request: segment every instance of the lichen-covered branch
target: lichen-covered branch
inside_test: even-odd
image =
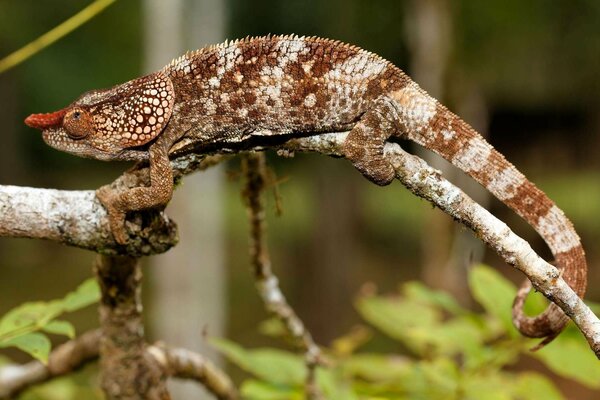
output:
[[[243,194],[246,201],[250,225],[250,253],[254,276],[259,293],[267,310],[283,323],[296,345],[300,347],[305,354],[305,360],[307,367],[306,390],[307,398],[313,400],[323,398],[316,381],[316,370],[321,358],[321,351],[314,341],[310,333],[292,308],[288,303],[279,287],[278,280],[272,271],[270,258],[265,238],[266,227],[264,206],[262,197],[262,193],[267,183],[267,177],[265,157],[263,153],[249,153],[243,159],[243,169],[245,177],[245,186]]]
[[[71,191],[11,186],[0,186],[0,236],[45,239],[108,254],[129,254],[138,256],[165,252],[177,242],[175,224],[167,219],[158,210],[138,214],[128,225],[141,234],[126,246],[117,246],[109,230],[108,221],[106,212],[92,191]]]
[[[72,191],[0,185],[0,236],[51,240],[105,254],[140,256],[162,253],[169,249],[177,243],[176,225],[161,212],[153,210],[133,214],[128,220],[128,227],[134,234],[127,246],[120,246],[114,240],[109,227],[107,213],[98,200],[93,191]],[[185,174],[206,169],[224,160],[226,156],[218,155],[212,156],[186,155],[176,158],[172,163],[177,181]],[[139,186],[148,183],[147,166],[139,164],[118,178],[111,186],[118,188]]]

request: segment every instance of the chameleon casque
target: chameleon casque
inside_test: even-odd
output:
[[[528,222],[546,241],[567,283],[581,296],[585,293],[587,268],[582,245],[571,223],[554,203],[465,122],[425,92],[400,69],[377,55],[342,42],[313,37],[267,36],[227,42],[187,53],[159,71],[108,89],[87,92],[67,107],[54,113],[30,115],[25,121],[28,126],[43,130],[43,140],[54,148],[81,156],[104,160],[149,160],[151,186],[133,188],[123,192],[98,191],[98,197],[108,211],[111,228],[116,241],[122,244],[128,240],[124,225],[126,212],[165,206],[173,194],[173,177],[167,152],[182,139],[202,144],[225,144],[239,143],[255,138],[275,135],[304,136],[326,132],[350,131],[343,147],[346,157],[369,180],[379,185],[387,185],[395,178],[395,170],[382,153],[387,139],[400,138],[409,139],[437,153],[468,174]],[[528,281],[519,292],[513,308],[514,324],[525,336],[545,338],[541,345],[550,342],[564,327],[569,319],[552,303],[543,314],[533,317],[524,316],[522,304],[530,288]]]

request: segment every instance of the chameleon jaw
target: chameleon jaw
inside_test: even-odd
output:
[[[63,109],[58,111],[50,113],[32,114],[27,117],[24,121],[26,125],[33,128],[43,130],[60,125],[62,122],[63,118],[67,111],[67,109]]]

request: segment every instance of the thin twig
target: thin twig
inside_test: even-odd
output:
[[[97,0],[86,7],[62,23],[21,48],[0,60],[0,73],[4,72],[24,61],[79,27],[102,11],[117,0]]]
[[[282,322],[295,343],[304,351],[307,374],[305,387],[307,398],[313,400],[323,398],[316,381],[316,369],[321,360],[321,351],[314,341],[311,335],[293,309],[287,302],[279,286],[277,277],[272,272],[271,263],[265,236],[266,227],[264,206],[262,197],[262,193],[267,183],[267,173],[264,153],[249,153],[243,157],[243,169],[246,181],[243,195],[246,201],[250,225],[250,253],[254,276],[259,293],[267,310]]]
[[[237,391],[230,377],[221,370],[214,364],[199,354],[183,348],[171,348],[161,343],[148,347],[147,351],[152,354],[162,367],[164,372],[169,376],[184,379],[194,380],[199,382],[210,392],[216,396],[219,400],[233,400],[238,398]]]

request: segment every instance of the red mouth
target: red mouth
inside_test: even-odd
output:
[[[52,113],[38,114],[32,114],[25,119],[24,123],[30,127],[42,130],[45,129],[56,126],[61,124],[63,118],[66,113],[66,108]]]

